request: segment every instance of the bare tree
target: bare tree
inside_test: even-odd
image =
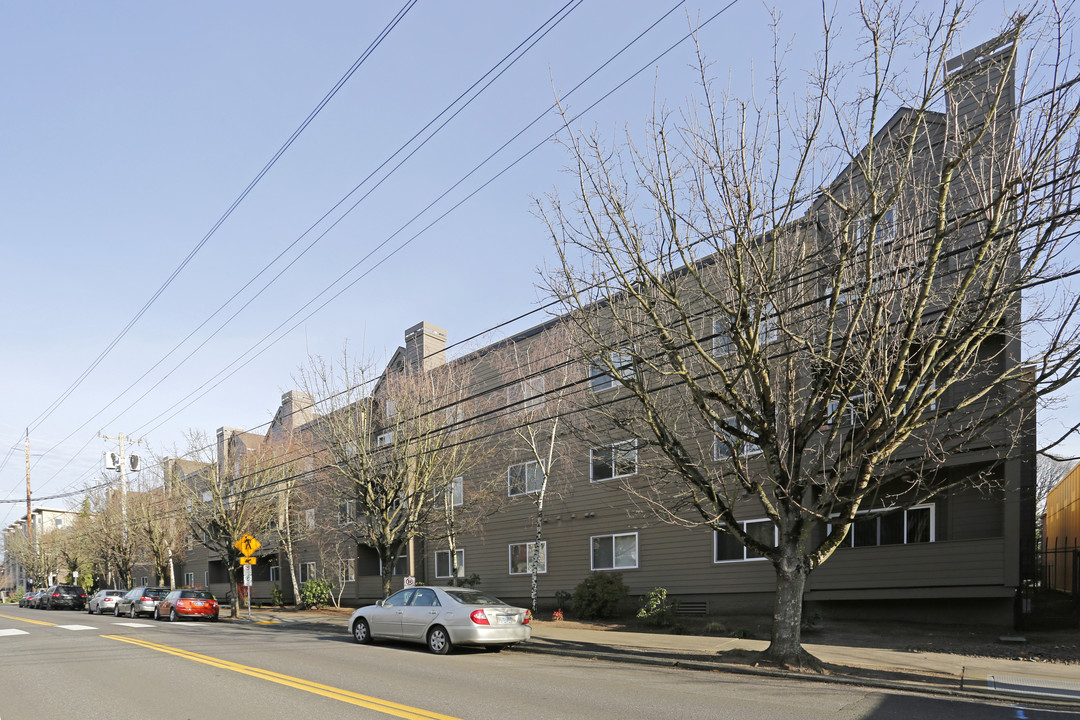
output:
[[[132,529],[129,516],[124,511],[124,501],[120,490],[112,487],[101,487],[87,493],[88,511],[79,524],[80,536],[85,543],[87,553],[94,565],[100,568],[107,582],[117,587],[132,588],[132,571],[139,558],[140,547],[137,535]]]
[[[184,506],[179,495],[160,476],[156,482],[142,486],[137,484],[134,492],[129,492],[128,503],[128,514],[136,541],[153,566],[158,584],[176,587],[175,563],[182,560],[187,528],[183,515]]]
[[[1073,464],[1040,454],[1037,460],[1036,483],[1036,502],[1037,512],[1041,514],[1045,509],[1047,497],[1052,489],[1072,470]]]
[[[523,495],[534,503],[535,538],[529,549],[528,566],[531,577],[531,607],[534,614],[538,609],[538,575],[547,560],[542,554],[545,505],[549,497],[563,492],[566,487],[555,487],[555,478],[561,477],[558,467],[566,449],[564,440],[571,429],[571,412],[576,406],[573,402],[580,394],[574,369],[579,366],[580,349],[574,344],[569,324],[559,322],[538,335],[518,341],[510,340],[496,350],[497,356],[493,363],[505,384],[500,390],[505,396],[504,422],[513,434],[515,452],[526,460],[509,467],[507,473],[507,495]]]
[[[798,102],[790,105],[779,41],[766,104],[717,96],[700,55],[702,94],[680,114],[656,113],[645,143],[613,148],[597,136],[567,131],[566,140],[579,180],[572,208],[554,195],[538,205],[562,258],[561,268],[546,278],[581,332],[583,350],[622,390],[607,410],[610,420],[656,449],[667,465],[642,495],[669,522],[706,526],[771,562],[777,575],[771,639],[764,658],[788,666],[821,667],[801,646],[802,599],[807,576],[838,549],[855,521],[910,507],[958,483],[988,484],[1032,442],[1035,400],[1066,387],[1080,372],[1079,301],[1056,281],[1076,270],[1067,254],[1075,236],[1078,90],[1070,73],[1065,19],[1055,15],[1013,17],[1001,37],[958,55],[959,34],[968,11],[958,1],[924,17],[901,3],[867,2],[854,16],[866,55],[845,65],[834,55],[834,18],[826,18],[823,49]],[[983,461],[958,474],[945,465],[965,453]],[[914,70],[900,70],[902,57],[914,58]],[[769,522],[744,525],[748,512]],[[1021,297],[1036,299],[1021,311]]]
[[[259,536],[264,535],[276,511],[272,496],[267,490],[268,472],[264,459],[255,453],[234,458],[227,453],[222,457],[214,457],[209,442],[204,434],[193,432],[189,434],[188,462],[197,465],[193,471],[186,471],[176,462],[170,470],[168,484],[182,500],[187,521],[197,540],[211,552],[218,554],[228,574],[231,598],[231,617],[237,617],[239,608],[238,575],[241,554],[236,545],[245,535]]]
[[[316,356],[299,374],[300,387],[319,400],[321,415],[309,426],[317,467],[324,468],[325,481],[343,519],[341,532],[358,544],[373,548],[380,558],[383,592],[388,596],[396,562],[408,550],[409,574],[415,574],[412,541],[422,536],[431,519],[436,488],[443,489],[447,480],[461,475],[471,460],[467,444],[458,441],[459,418],[468,416],[468,409],[459,405],[460,391],[469,381],[455,364],[391,364],[382,376],[376,376],[370,363],[352,361],[347,351],[335,366]]]

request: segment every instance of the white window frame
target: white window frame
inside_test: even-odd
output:
[[[507,406],[513,411],[530,411],[543,408],[545,401],[546,383],[544,375],[527,377],[518,382],[513,383],[506,388]]]
[[[308,508],[303,511],[303,519],[305,526],[308,530],[315,530],[315,508]]]
[[[734,354],[737,349],[730,331],[730,321],[723,318],[712,318],[711,323],[711,355],[715,358],[724,357]]]
[[[350,500],[346,500],[339,506],[339,514],[338,525],[341,526],[354,523],[356,519],[356,502],[355,498]]]
[[[280,582],[280,565],[270,565],[269,568],[270,582],[275,583]]]
[[[450,483],[444,491],[446,494],[451,495],[451,506],[455,507],[459,507],[464,504],[463,495],[463,477],[459,476],[452,479]]]
[[[376,447],[383,447],[391,445],[394,440],[394,431],[389,431],[376,436]]]
[[[315,561],[298,562],[298,583],[301,585],[310,580],[316,579],[317,575],[317,567]]]
[[[532,572],[531,567],[532,549],[536,544],[535,540],[531,542],[517,543],[511,543],[508,547],[508,567],[510,575],[531,575]],[[523,546],[526,548],[526,570],[515,572],[513,559],[515,547],[520,547]],[[537,573],[542,574],[547,574],[547,541],[541,541],[540,545],[541,549],[541,556]]]
[[[589,546],[591,570],[595,571],[608,570],[613,570],[618,571],[632,569],[637,569],[639,566],[639,539],[637,531],[628,533],[619,533],[591,536]],[[617,539],[631,537],[634,539],[633,559],[633,564],[619,565],[616,560],[617,556],[615,545]],[[598,540],[611,539],[611,545],[612,567],[601,567],[596,564],[596,559],[594,543]]]
[[[738,444],[738,458],[744,458],[753,457],[764,453],[759,445],[746,440],[739,440],[720,428],[719,424],[713,427],[713,461],[719,461],[735,458],[734,450],[730,448],[730,444]],[[724,417],[724,423],[731,426],[737,425],[745,431],[745,424],[737,423],[734,416]],[[720,437],[722,433],[735,442],[729,443],[722,442]],[[721,448],[724,451],[722,455]]]
[[[356,581],[356,562],[355,558],[340,559],[339,570],[339,580],[342,584]]]
[[[539,493],[543,485],[543,465],[535,460],[530,460],[520,463],[516,463],[508,467],[507,473],[508,497],[513,497]],[[513,468],[526,467],[523,490],[520,492],[514,492],[514,486],[512,480],[512,476]],[[529,476],[528,469],[531,465],[536,467],[535,475]],[[530,490],[530,476],[534,481],[534,488]]]
[[[590,448],[590,482],[604,482],[609,480],[632,476],[638,474],[638,450],[636,440],[633,439]],[[616,462],[617,448],[629,445],[633,456],[633,468],[632,472],[616,474],[617,463]],[[597,454],[607,450],[607,461],[612,473],[610,477],[596,478],[595,471]]]
[[[747,556],[750,551],[744,544],[739,543],[742,553],[742,558],[721,559],[717,559],[721,532],[717,530],[713,530],[713,560],[714,564],[723,564],[741,562],[763,561],[768,559],[762,556],[753,557]],[[744,534],[748,534],[747,527],[752,524],[763,523],[768,523],[773,526],[774,536],[774,547],[778,545],[778,529],[772,521],[766,518],[758,518],[748,520],[738,521]]]
[[[194,572],[185,572],[184,579],[184,585],[190,588],[194,587]]]
[[[875,547],[886,547],[911,544],[927,544],[936,542],[936,503],[922,503],[889,513],[883,513],[888,508],[881,508],[873,510],[861,510],[856,512],[856,517],[849,528],[847,537],[841,547],[856,549]],[[909,541],[908,536],[908,530],[907,513],[914,510],[929,510],[930,515],[929,522],[929,539],[926,543]],[[874,512],[881,513],[875,518],[877,522],[876,531],[876,544],[855,546],[855,526],[860,515],[866,515]],[[904,533],[903,543],[889,543],[882,546],[881,539],[881,520],[886,515],[899,515],[903,516],[902,525]],[[832,532],[832,524],[828,524],[826,532]]]
[[[209,580],[209,571],[207,570],[205,571],[204,572],[204,588],[208,590],[210,585]]]
[[[435,552],[435,578],[451,578],[453,571],[449,550],[439,550]],[[462,548],[456,548],[455,553],[458,559],[458,578],[465,578],[465,550]],[[446,573],[440,573],[439,561],[441,557],[445,557],[446,569]]]
[[[589,364],[588,375],[589,389],[594,393],[598,393],[618,387],[620,383],[608,372],[608,363],[605,363],[603,358],[596,358]],[[619,377],[624,380],[631,380],[634,376],[634,370],[632,356],[627,350],[618,350],[607,353],[610,365],[618,370]]]
[[[384,400],[385,419],[389,420],[393,420],[397,414],[396,402],[390,398]]]

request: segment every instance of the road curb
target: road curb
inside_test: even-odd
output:
[[[1080,709],[1080,703],[1032,695],[1019,698],[1013,695],[996,693],[988,690],[940,687],[915,681],[908,683],[868,678],[856,678],[788,672],[782,670],[724,663],[654,657],[599,650],[576,650],[552,647],[530,641],[513,646],[510,651],[554,655],[632,664],[778,679],[796,680],[808,682],[870,688],[966,700],[1012,702],[1022,699],[1029,705],[1055,709]]]

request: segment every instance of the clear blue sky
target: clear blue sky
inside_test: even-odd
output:
[[[15,2],[0,4],[0,234],[3,250],[4,341],[0,347],[0,501],[24,496],[23,436],[30,426],[34,496],[65,493],[106,475],[100,458],[113,445],[95,437],[99,431],[145,438],[144,454],[184,447],[183,431],[262,427],[309,353],[334,356],[345,344],[383,358],[402,342],[403,329],[424,319],[446,328],[453,343],[538,307],[537,268],[552,260],[552,247],[529,199],[568,182],[566,152],[544,139],[560,125],[550,112],[410,226],[411,219],[551,106],[555,92],[566,93],[674,6],[674,2],[585,0],[474,101],[216,335],[210,336],[317,235],[307,236],[201,330],[199,326],[425,124],[563,6],[563,2],[421,2],[412,8],[113,350],[60,405],[47,412],[146,303],[396,13],[403,3],[237,1],[168,3],[101,2]],[[577,121],[616,137],[626,128],[639,135],[655,102],[677,107],[693,90],[693,46],[686,42],[657,62],[652,61],[687,32],[690,20],[703,22],[729,3],[696,1],[680,7],[567,100],[572,113],[583,111],[642,67],[646,69]],[[741,93],[767,77],[772,52],[769,10],[757,0],[741,0],[701,31],[700,40],[717,76]],[[811,66],[820,41],[820,7],[802,2],[783,3],[781,35],[792,42],[788,65],[793,74]],[[1005,4],[985,3],[964,35],[965,48],[987,39],[1003,20]],[[345,280],[357,283],[309,318],[305,304],[357,263]],[[540,142],[542,146],[386,260],[395,249]],[[205,388],[267,335],[280,339],[207,393]],[[21,504],[0,504],[0,528],[24,512]],[[39,501],[44,506],[65,506],[74,499]]]

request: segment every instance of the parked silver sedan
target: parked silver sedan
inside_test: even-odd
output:
[[[99,614],[112,613],[116,600],[125,594],[125,590],[111,589],[103,589],[96,592],[87,603],[87,609],[89,614]]]
[[[523,608],[511,606],[496,597],[478,590],[454,587],[419,587],[405,589],[375,604],[359,608],[350,616],[349,629],[357,643],[365,644],[374,639],[394,639],[425,643],[430,651],[436,654],[445,654],[455,645],[480,645],[496,651],[531,638],[531,612]]]

